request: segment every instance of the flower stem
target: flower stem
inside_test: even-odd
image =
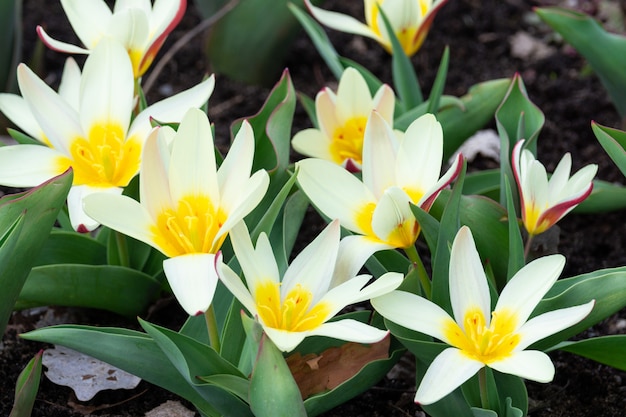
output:
[[[219,353],[221,348],[219,335],[217,323],[214,309],[212,303],[205,313],[205,317],[209,339],[210,345],[215,351]]]
[[[418,276],[420,280],[421,285],[427,299],[431,299],[432,292],[431,283],[430,279],[420,258],[414,245],[412,245],[407,248],[403,249],[412,263],[413,264],[413,268],[417,269]]]
[[[531,246],[533,239],[534,235],[530,234],[529,233],[524,249],[524,258],[526,262],[528,261],[528,257],[530,252]]]
[[[479,385],[481,401],[481,407],[486,410],[490,409],[489,404],[487,382],[486,367],[482,367],[478,372],[479,380]]]
[[[117,231],[114,231],[119,261],[120,266],[126,267],[130,267],[130,262],[127,239],[125,235]]]

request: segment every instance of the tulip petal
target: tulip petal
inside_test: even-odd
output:
[[[542,314],[531,319],[521,326],[517,332],[521,337],[520,343],[516,346],[516,350],[521,350],[546,337],[570,327],[584,319],[593,309],[595,302],[593,300],[585,304],[553,311]]]
[[[366,82],[361,74],[355,68],[348,67],[343,73],[340,79],[337,92],[336,107],[336,113],[339,124],[343,125],[349,120],[356,117],[368,118],[373,106],[373,100]]]
[[[369,234],[370,221],[365,225],[360,217],[364,215],[364,210],[370,206],[376,204],[375,198],[363,183],[344,169],[328,161],[311,158],[297,162],[298,172],[297,180],[300,187],[306,194],[314,205],[329,218],[336,218],[340,220],[341,225],[351,231],[363,234]]]
[[[309,335],[309,332],[292,332],[280,329],[277,329],[266,326],[262,323],[264,331],[270,338],[277,348],[284,352],[288,352],[292,351],[303,341],[305,337]]]
[[[240,277],[229,267],[223,263],[221,252],[217,254],[216,268],[219,278],[226,287],[233,295],[236,299],[240,301],[243,305],[253,316],[257,316],[258,314],[254,299],[249,290],[243,283]]]
[[[351,235],[345,237],[340,241],[336,264],[330,286],[332,288],[356,276],[369,257],[375,253],[382,250],[393,249],[392,245],[367,236],[357,235]]]
[[[449,394],[474,375],[485,365],[480,362],[471,359],[459,350],[455,348],[448,348],[439,354],[430,365],[416,392],[415,399],[416,403],[427,405],[438,401]]]
[[[350,342],[369,344],[381,341],[389,332],[352,319],[344,319],[336,321],[325,323],[308,333],[311,337],[312,335],[329,337]]]
[[[326,10],[313,6],[309,0],[305,0],[306,5],[312,15],[324,25],[336,30],[367,37],[377,40],[379,38],[377,34],[371,30],[368,26],[362,23],[350,16],[343,14]]]
[[[56,150],[45,146],[24,144],[0,147],[0,184],[11,187],[34,187],[66,171],[70,166],[70,161]]]
[[[341,124],[337,118],[336,105],[337,98],[334,92],[328,88],[324,88],[316,95],[315,104],[317,120],[320,130],[330,144],[331,142],[336,130]]]
[[[48,47],[52,50],[59,52],[67,53],[72,54],[89,54],[91,50],[82,48],[75,45],[60,41],[56,40],[48,35],[45,31],[42,26],[37,26],[36,30],[41,41]]]
[[[71,187],[67,197],[68,211],[70,221],[74,230],[81,232],[93,231],[101,224],[88,215],[87,215],[83,208],[83,204],[84,198],[92,194],[99,193],[110,194],[118,196],[122,194],[123,189],[118,187],[111,187],[103,188],[84,185]]]
[[[220,205],[227,213],[233,210],[233,205],[241,199],[241,192],[246,184],[249,180],[254,156],[254,133],[248,121],[244,121],[241,126],[228,152],[217,173],[217,177],[219,186]]]
[[[411,293],[396,290],[384,295],[377,297],[371,299],[371,303],[378,313],[387,319],[409,329],[414,330],[444,341],[447,339],[444,332],[445,326],[453,320],[446,311],[437,305],[421,297]]]
[[[59,83],[58,93],[65,101],[69,103],[71,107],[78,111],[79,107],[80,95],[81,71],[74,59],[70,57],[66,59],[60,84]]]
[[[459,154],[446,173],[439,179],[435,185],[422,196],[416,204],[420,206],[424,210],[428,211],[438,196],[441,191],[457,178],[463,168],[464,158],[462,154]]]
[[[382,241],[396,248],[406,248],[414,244],[419,232],[419,226],[410,208],[410,200],[407,194],[401,189],[397,187],[389,187],[381,197],[374,211],[372,219],[372,228],[376,236]]]
[[[543,352],[532,350],[514,352],[509,356],[503,359],[489,364],[490,367],[500,372],[518,376],[522,378],[544,383],[552,381],[555,371],[554,366],[548,355]]]
[[[96,221],[108,227],[154,247],[163,252],[163,250],[154,243],[154,237],[151,231],[154,222],[146,209],[138,202],[129,197],[121,195],[113,195],[106,193],[96,193],[86,196],[83,200],[83,208],[87,215]]]
[[[565,264],[565,257],[559,254],[539,258],[526,265],[513,276],[502,291],[499,298],[494,311],[505,310],[515,313],[518,321],[516,329],[526,321],[539,302],[556,281],[563,269]]]
[[[141,170],[139,178],[140,184],[140,193],[141,201],[153,218],[157,218],[158,215],[166,209],[171,209],[174,205],[171,199],[169,182],[168,177],[168,170],[170,154],[166,147],[169,138],[173,138],[175,134],[174,130],[169,127],[165,126],[159,128],[155,128],[146,141],[142,155]]]
[[[240,194],[235,196],[238,199],[234,201],[226,201],[223,207],[228,207],[231,211],[227,212],[228,216],[217,235],[216,240],[229,231],[232,227],[246,216],[257,207],[265,195],[269,186],[269,176],[265,170],[259,170],[252,175],[242,186],[242,188],[238,190]]]
[[[84,45],[89,49],[93,49],[100,40],[105,32],[112,13],[106,3],[101,0],[82,0],[78,1],[66,0],[61,0],[61,3],[70,23],[76,34]]]
[[[215,261],[215,254],[194,253],[174,257],[167,259],[163,262],[163,269],[173,292],[183,309],[190,315],[194,316],[204,313],[210,306],[216,289],[218,278],[214,265]]]
[[[319,129],[310,128],[298,132],[293,138],[291,144],[294,150],[302,155],[327,160],[333,160],[333,156],[330,152],[330,141]]]
[[[38,140],[43,143],[45,141],[45,135],[32,113],[28,104],[24,98],[18,95],[5,93],[0,93],[0,111],[10,120],[16,125],[25,133],[31,137]]]
[[[466,312],[478,309],[486,320],[488,327],[491,308],[490,294],[486,278],[479,255],[477,251],[471,231],[467,226],[463,226],[458,232],[452,245],[450,257],[449,277],[450,297],[455,320],[463,330]]]
[[[398,145],[396,137],[389,124],[376,111],[372,111],[365,128],[363,148],[363,182],[367,188],[373,192],[376,197],[380,199],[387,189],[392,186],[397,184],[395,168],[396,155],[398,151]]]
[[[382,118],[386,120],[389,125],[393,126],[393,116],[395,108],[395,95],[392,89],[387,84],[383,84],[378,90],[375,95],[373,99],[373,105],[375,110],[380,114]]]

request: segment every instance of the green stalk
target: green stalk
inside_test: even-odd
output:
[[[126,267],[130,267],[130,260],[127,240],[125,235],[117,231],[114,231],[115,235],[119,261],[120,266]]]
[[[478,372],[479,380],[479,385],[481,401],[481,407],[486,410],[490,409],[489,403],[487,383],[486,367],[482,367]]]
[[[404,249],[404,250],[412,264],[413,264],[413,268],[417,269],[418,276],[423,290],[426,298],[430,300],[432,293],[431,282],[429,277],[414,245],[412,245]]]
[[[210,345],[215,351],[219,353],[221,348],[220,344],[220,340],[215,312],[212,303],[209,308],[205,313],[205,317],[208,333]]]
[[[530,251],[531,246],[534,235],[530,234],[529,233],[524,249],[524,259],[527,263],[528,262],[528,258]]]

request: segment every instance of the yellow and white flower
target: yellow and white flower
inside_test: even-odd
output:
[[[247,229],[243,221],[231,230],[230,236],[236,256],[245,277],[246,287],[238,275],[218,258],[217,268],[220,279],[231,292],[253,316],[257,317],[265,332],[279,349],[286,352],[292,351],[306,337],[315,335],[362,343],[374,343],[384,338],[388,332],[351,319],[327,322],[348,305],[387,293],[398,287],[402,281],[402,274],[390,272],[378,278],[375,282],[366,286],[372,276],[366,275],[346,277],[341,285],[333,286],[332,279],[337,265],[343,262],[354,263],[354,258],[342,258],[338,255],[340,238],[340,229],[338,221],[333,221],[292,262],[281,281],[277,264],[269,240],[263,232],[254,248]]]
[[[310,0],[304,0],[313,16],[323,24],[333,29],[374,39],[384,47],[388,52],[392,52],[391,40],[379,11],[379,6],[389,20],[394,32],[407,56],[412,56],[418,51],[424,41],[436,14],[447,0],[364,0],[365,18],[365,24],[351,16],[336,12],[328,11],[311,4]]]
[[[88,215],[105,225],[154,247],[170,258],[162,264],[169,283],[179,302],[188,314],[195,315],[205,312],[211,304],[218,279],[214,268],[215,256],[231,228],[255,208],[266,193],[269,183],[269,176],[265,170],[251,174],[254,152],[254,134],[249,123],[244,121],[232,144],[229,152],[220,167],[216,168],[213,136],[208,118],[201,110],[193,108],[187,111],[176,132],[168,126],[155,129],[147,140],[141,165],[140,182],[140,202],[126,196],[102,193],[92,194],[84,199],[84,208]]]
[[[524,139],[515,144],[512,156],[512,166],[519,192],[523,224],[530,235],[537,235],[545,231],[557,222],[591,194],[593,187],[593,179],[597,171],[597,164],[591,164],[584,167],[570,177],[572,163],[570,153],[565,154],[549,180],[544,166],[539,162],[529,150],[523,149]]]
[[[396,291],[371,300],[376,311],[389,320],[407,328],[429,335],[450,345],[436,357],[429,367],[416,393],[415,401],[421,404],[431,404],[444,397],[465,382],[485,366],[501,372],[540,382],[550,382],[556,370],[549,357],[544,352],[526,349],[533,343],[578,323],[592,311],[594,301],[581,305],[548,312],[529,319],[536,306],[556,281],[566,263],[563,255],[553,255],[540,258],[528,264],[515,274],[504,288],[492,313],[489,287],[470,229],[464,226],[458,232],[451,249],[449,274],[450,300],[452,305],[453,317],[440,307],[429,300],[408,292]]]
[[[327,87],[317,94],[315,104],[319,129],[311,128],[299,132],[293,137],[292,144],[294,150],[306,156],[329,160],[346,168],[351,171],[357,171],[361,169],[364,132],[367,120],[374,109],[392,126],[395,98],[392,89],[386,85],[381,86],[373,98],[362,75],[353,68],[347,68],[341,76],[336,94]]]
[[[343,227],[357,234],[342,240],[342,250],[352,251],[354,256],[363,257],[362,263],[376,251],[394,248],[408,248],[414,244],[420,232],[420,227],[410,208],[410,203],[417,205],[425,210],[429,210],[440,191],[456,178],[462,166],[463,157],[459,155],[450,169],[440,178],[443,155],[443,134],[441,126],[432,114],[427,114],[419,118],[410,125],[404,134],[395,133],[381,115],[374,111],[369,119],[365,132],[362,173],[362,181],[334,163],[320,159],[310,158],[298,162],[298,184],[312,202],[323,214],[332,219],[339,219]]]
[[[49,36],[41,26],[37,26],[37,32],[44,43],[51,48],[60,52],[84,54],[90,53],[103,38],[113,38],[123,44],[130,57],[135,78],[141,77],[150,66],[166,38],[182,18],[186,9],[187,0],[155,0],[154,4],[149,0],[117,0],[112,12],[104,0],[61,0],[61,4],[74,31],[85,47],[84,48],[56,40]]]

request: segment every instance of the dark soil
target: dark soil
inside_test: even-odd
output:
[[[531,7],[559,2],[512,0],[451,0],[440,12],[424,46],[412,60],[426,94],[433,80],[444,46],[450,45],[450,65],[445,94],[463,95],[473,83],[521,74],[531,99],[546,115],[546,124],[539,138],[538,156],[551,172],[565,151],[572,152],[575,169],[590,162],[599,164],[598,179],[624,183],[624,178],[597,143],[590,128],[591,120],[618,128],[620,120],[600,83],[572,48],[558,43],[553,33],[538,21]],[[616,417],[626,415],[626,373],[565,353],[551,354],[557,369],[555,380],[549,384],[528,383],[532,417]],[[626,265],[626,210],[598,215],[571,214],[560,222],[560,241],[558,249],[568,260],[563,276],[571,276],[603,268]],[[324,416],[422,416],[420,408],[412,402],[415,386],[411,357],[407,355],[389,376],[364,394],[329,412]],[[228,127],[233,120],[256,113],[269,93],[269,88],[247,86],[220,75],[210,101],[209,116],[215,124],[219,145],[228,144]],[[32,329],[39,317],[16,312],[3,339],[4,346],[0,353],[0,415],[8,415],[12,403],[15,380],[20,370],[42,345],[17,339],[16,334]],[[202,41],[198,38],[184,47],[166,67],[149,96],[151,102],[197,83],[210,67],[202,53]],[[289,52],[286,63],[297,90],[312,97],[322,87],[336,83],[306,36],[301,33]],[[174,396],[147,383],[143,383],[133,391],[105,392],[83,406],[104,408],[91,414],[101,416],[139,416]],[[44,23],[50,34],[72,40],[58,2],[24,0],[24,52],[26,61],[35,49],[34,25]],[[341,54],[361,63],[386,82],[391,82],[389,56],[372,41],[329,30],[335,46]],[[51,384],[44,376],[32,416],[80,416],[71,389]],[[543,58],[512,56],[511,39],[518,32],[524,32],[555,50]],[[75,322],[128,327],[137,327],[134,322],[97,311],[70,310]],[[626,332],[626,312],[622,311],[586,332],[583,337]],[[176,328],[186,319],[174,302],[164,300],[165,306],[147,319]],[[45,51],[42,69],[51,85],[57,83],[64,58],[53,51]],[[183,21],[167,42],[164,50],[201,20],[191,6]],[[328,0],[325,7],[362,16],[362,3]],[[310,231],[303,230],[303,240],[308,241],[319,229],[319,219],[312,213],[306,224]],[[311,125],[299,105],[294,120],[294,132]],[[595,13],[599,0],[566,2]],[[54,309],[58,315],[67,309]]]

